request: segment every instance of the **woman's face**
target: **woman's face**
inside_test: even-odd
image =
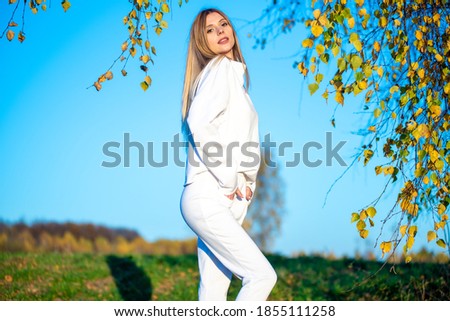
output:
[[[234,59],[232,50],[235,44],[235,40],[232,28],[225,18],[217,12],[213,12],[208,14],[206,18],[206,24],[205,28],[208,47],[216,54],[222,54],[226,56],[231,59]]]

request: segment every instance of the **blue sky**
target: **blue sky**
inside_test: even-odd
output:
[[[253,28],[244,26],[246,21],[257,18],[269,1],[224,2],[192,0],[179,9],[174,1],[168,28],[151,42],[157,49],[156,65],[149,70],[154,83],[146,93],[138,86],[144,77],[136,59],[129,62],[127,78],[120,75],[120,66],[113,68],[114,80],[104,83],[103,90],[87,89],[120,53],[120,47],[128,34],[121,20],[129,9],[129,1],[74,1],[66,14],[56,2],[48,11],[26,16],[26,40],[22,43],[0,39],[0,61],[2,73],[0,91],[0,144],[2,151],[0,162],[0,219],[11,222],[22,220],[30,223],[37,220],[87,222],[135,229],[149,241],[161,238],[182,239],[194,236],[180,216],[179,203],[184,177],[184,167],[176,166],[170,157],[168,167],[156,168],[148,165],[139,169],[136,154],[131,159],[131,167],[106,168],[101,166],[103,161],[112,161],[101,152],[104,144],[113,140],[123,144],[124,133],[129,133],[131,140],[142,143],[153,142],[156,161],[160,159],[163,142],[171,142],[180,131],[179,125],[181,93],[188,33],[191,24],[198,10],[211,6],[221,9],[229,15],[237,30],[250,73],[252,85],[250,95],[259,114],[261,140],[268,133],[276,143],[292,142],[293,146],[284,157],[278,157],[285,186],[286,214],[283,221],[281,234],[277,238],[272,251],[282,254],[322,252],[352,256],[357,250],[361,253],[372,250],[378,232],[372,229],[367,240],[362,240],[350,220],[350,214],[365,206],[378,195],[385,181],[385,177],[374,177],[372,166],[366,168],[358,164],[336,183],[323,207],[326,192],[345,169],[334,160],[333,165],[310,168],[302,164],[289,169],[282,165],[311,140],[325,145],[327,132],[332,132],[334,146],[341,140],[347,142],[339,153],[349,165],[362,137],[351,133],[362,125],[366,116],[357,112],[358,101],[349,100],[345,108],[339,107],[336,114],[337,128],[329,124],[335,105],[331,99],[328,106],[318,93],[311,98],[305,81],[292,66],[301,44],[303,26],[269,44],[265,50],[253,49],[254,40],[246,37]],[[380,206],[376,222],[379,227],[383,211],[388,209],[395,194],[389,192],[385,204]],[[311,160],[325,159],[324,149],[310,153]],[[0,12],[10,12],[11,8],[3,1]]]

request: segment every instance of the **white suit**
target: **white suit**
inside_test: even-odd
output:
[[[190,132],[184,189],[180,201],[180,209],[184,219],[188,225],[198,236],[198,254],[200,277],[199,300],[226,300],[232,273],[242,280],[242,287],[236,300],[266,300],[276,282],[276,273],[266,258],[241,226],[246,214],[249,202],[245,199],[247,185],[255,193],[257,173],[260,165],[260,155],[258,125],[258,117],[252,103],[243,86],[243,77],[246,65],[223,56],[218,56],[210,61],[199,76],[198,83],[187,118],[187,122]],[[243,199],[236,197],[232,200],[225,196],[235,192],[238,187],[244,196]]]

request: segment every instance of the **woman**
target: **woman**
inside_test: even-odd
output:
[[[235,32],[227,16],[217,9],[206,9],[198,14],[191,28],[184,85],[182,115],[182,128],[189,142],[185,182],[179,208],[188,226],[198,235],[198,259],[200,276],[199,293],[199,300],[226,300],[229,286],[233,274],[242,280],[242,287],[236,300],[266,300],[276,282],[276,273],[266,258],[241,226],[255,190],[257,174],[260,164],[258,117],[244,85],[244,74],[248,84],[248,74]]]

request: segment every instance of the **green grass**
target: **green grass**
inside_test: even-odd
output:
[[[0,300],[163,300],[172,301],[197,299],[197,286],[198,278],[197,259],[195,255],[173,256],[77,254],[43,253],[0,253]],[[278,281],[268,300],[284,300],[289,301],[320,300],[443,300],[448,301],[450,297],[450,266],[446,264],[418,263],[387,265],[379,273],[372,275],[383,265],[378,262],[349,259],[329,260],[319,257],[310,257],[288,258],[280,256],[267,256],[278,273]],[[228,299],[233,300],[239,291],[240,281],[233,278]]]

